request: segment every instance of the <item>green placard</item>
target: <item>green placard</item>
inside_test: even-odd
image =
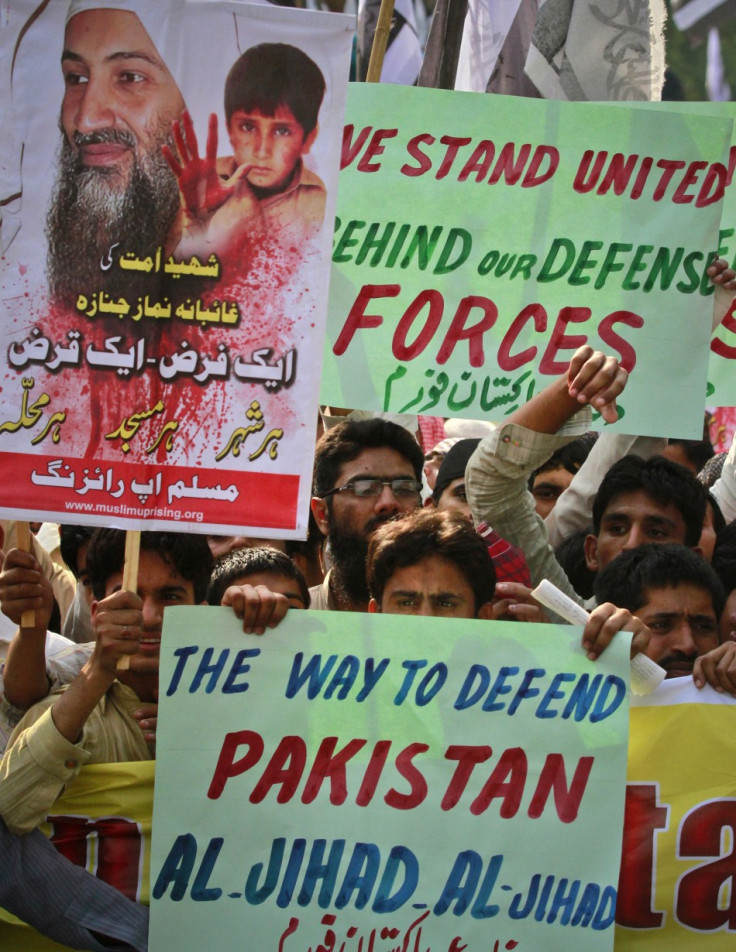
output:
[[[323,948],[355,952],[421,949],[485,952],[490,949],[611,950],[620,853],[627,751],[629,639],[622,636],[595,665],[584,657],[577,628],[320,612],[291,612],[283,624],[262,638],[243,635],[231,609],[184,608],[167,610],[162,651],[151,878],[152,908],[150,949],[155,952],[245,947],[276,952]]]
[[[701,433],[707,371],[712,299],[704,270],[718,243],[732,123],[726,118],[462,93],[386,85],[354,84],[349,88],[321,399],[330,405],[498,420],[563,371],[575,348],[584,342],[619,356],[631,375],[618,428],[625,432],[687,436]]]

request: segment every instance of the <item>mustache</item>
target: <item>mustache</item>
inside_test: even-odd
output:
[[[671,652],[659,659],[658,664],[666,669],[671,665],[675,665],[679,666],[687,664],[691,667],[694,665],[695,661],[699,655],[696,653],[687,654],[676,650]]]
[[[137,141],[133,133],[126,130],[120,130],[110,127],[86,134],[74,131],[72,138],[74,145],[79,148],[92,145],[113,143],[126,146],[132,148],[136,147]]]

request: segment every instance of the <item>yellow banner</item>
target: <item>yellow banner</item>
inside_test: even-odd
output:
[[[736,945],[736,770],[736,701],[708,688],[698,692],[688,677],[665,683],[649,698],[632,699],[624,844],[617,908],[615,952],[732,952]]]

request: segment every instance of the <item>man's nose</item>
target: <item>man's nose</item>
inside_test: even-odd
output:
[[[637,548],[643,544],[646,541],[640,526],[636,525],[632,525],[625,540],[623,547],[624,550],[629,550]]]
[[[110,99],[109,92],[104,83],[91,79],[83,86],[83,91],[74,118],[75,130],[81,133],[88,133],[103,128],[109,128],[115,126],[115,118]]]
[[[143,629],[146,631],[160,631],[163,620],[163,611],[158,601],[151,598],[144,598],[142,607],[143,623]]]
[[[396,512],[400,510],[400,504],[393,492],[389,484],[384,484],[381,491],[374,505],[374,511],[378,513],[385,512]]]
[[[683,619],[678,626],[671,643],[672,649],[681,652],[686,655],[698,655],[698,647],[694,639],[692,627],[688,621]]]

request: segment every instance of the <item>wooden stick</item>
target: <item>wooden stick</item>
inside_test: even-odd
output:
[[[394,0],[381,0],[380,8],[373,40],[366,78],[366,82],[380,82],[381,75],[394,9]]]
[[[17,543],[20,550],[32,553],[30,525],[27,521],[16,521]],[[22,612],[20,628],[31,628],[35,627],[36,619],[36,613],[34,609],[30,609]]]
[[[435,88],[453,89],[455,81],[464,24],[467,10],[467,0],[437,0],[427,41],[422,65],[417,82],[417,86]]]
[[[127,530],[126,532],[123,576],[122,587],[125,591],[137,592],[137,585],[141,534],[140,530]],[[130,655],[124,655],[119,658],[116,666],[117,670],[128,670],[130,665]]]

